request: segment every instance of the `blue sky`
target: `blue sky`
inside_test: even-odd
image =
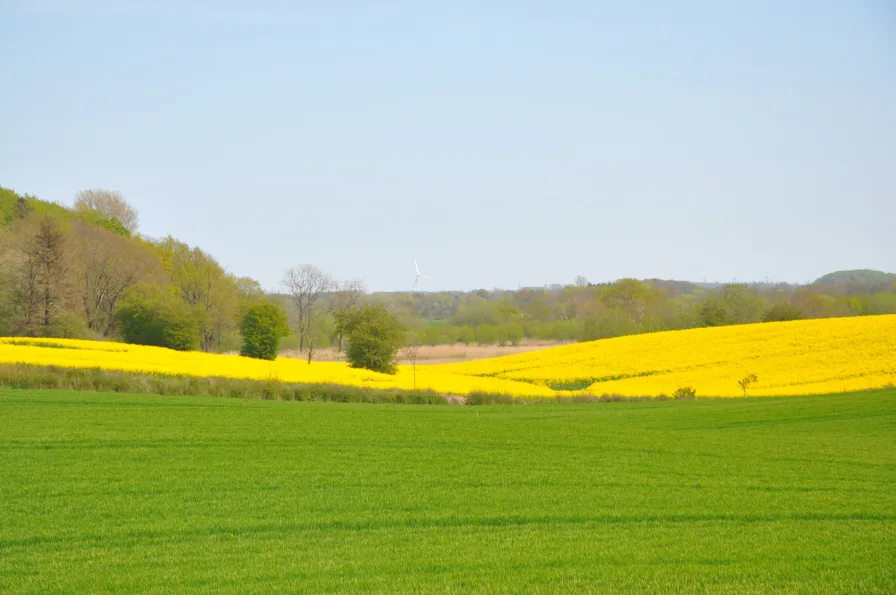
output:
[[[0,184],[68,205],[79,188],[102,187],[120,190],[140,211],[143,234],[171,235],[211,252],[228,269],[274,288],[288,266],[311,262],[339,277],[363,277],[374,291],[411,288],[414,256],[433,279],[428,289],[508,288],[571,281],[579,273],[596,282],[629,276],[689,279],[807,281],[832,270],[850,268],[896,269],[896,9],[889,0],[744,2],[453,1],[449,2],[257,2],[0,0]]]

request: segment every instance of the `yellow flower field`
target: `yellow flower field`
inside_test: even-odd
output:
[[[763,396],[831,393],[884,387],[896,383],[896,315],[888,315],[718,327],[638,335],[572,345],[496,359],[440,366],[444,371],[549,385],[557,383],[587,384],[589,394],[648,395],[670,394],[681,386],[692,386],[702,396],[739,396],[744,394],[736,382],[749,374],[757,374],[758,382],[748,390],[750,395]]]
[[[559,347],[488,360],[417,367],[417,387],[460,396],[479,391],[520,396],[597,395],[652,396],[669,395],[682,385],[696,388],[698,396],[742,396],[737,381],[749,374],[756,374],[759,381],[748,390],[751,396],[819,394],[877,388],[896,384],[896,315],[881,316],[801,321],[686,330],[625,337]],[[330,383],[375,388],[413,388],[411,367],[402,366],[395,377],[352,368],[343,363],[317,362],[310,365],[298,360],[283,358],[270,362],[229,355],[218,355],[115,343],[57,339],[0,338],[0,363],[19,363],[184,375],[263,379],[303,383]]]

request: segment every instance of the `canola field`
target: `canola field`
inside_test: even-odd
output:
[[[463,363],[417,366],[415,387],[459,396],[480,392],[532,397],[587,395],[656,396],[673,394],[679,387],[693,387],[699,397],[734,397],[744,395],[737,381],[754,373],[759,380],[748,388],[749,396],[773,396],[823,394],[880,388],[896,385],[896,315],[744,325],[645,334],[570,345],[511,356]],[[54,339],[0,338],[0,362],[67,367],[95,368],[146,373],[259,379],[285,382],[342,384],[376,389],[412,389],[415,381],[411,366],[401,366],[397,375],[386,375],[353,368],[338,362],[306,362],[284,358],[271,362],[236,356],[174,351],[161,348],[106,342]]]

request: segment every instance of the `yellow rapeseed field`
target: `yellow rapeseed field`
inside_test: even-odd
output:
[[[502,358],[441,366],[442,371],[490,377],[544,385],[586,385],[589,394],[648,395],[672,394],[678,387],[691,386],[702,396],[739,396],[744,394],[736,381],[755,373],[759,379],[747,392],[757,396],[820,394],[878,388],[896,383],[896,315],[887,315],[744,325],[665,332],[577,344]]]
[[[655,333],[571,345],[487,360],[417,367],[417,388],[464,396],[477,391],[524,396],[554,396],[575,394],[641,396],[671,395],[678,387],[694,387],[698,396],[742,396],[737,380],[754,373],[759,379],[747,392],[755,396],[819,394],[876,388],[896,384],[896,315],[746,325]],[[410,366],[401,366],[397,375],[391,376],[351,368],[346,364],[330,362],[307,363],[286,357],[270,362],[229,355],[217,355],[107,342],[49,339],[0,338],[0,363],[19,363],[184,375],[263,379],[305,383],[330,383],[375,388],[412,388],[414,380]]]

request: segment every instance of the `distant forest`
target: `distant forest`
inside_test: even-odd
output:
[[[283,307],[293,332],[280,347],[310,350],[341,344],[336,321],[347,309],[363,303],[384,305],[407,329],[409,344],[516,344],[524,340],[585,341],[633,334],[699,327],[816,318],[896,313],[896,275],[866,270],[833,272],[807,285],[777,284],[701,284],[684,281],[623,279],[597,285],[580,276],[572,284],[514,290],[480,290],[471,292],[367,293],[362,279],[338,280],[309,263],[286,270],[279,293],[265,293],[257,281],[230,273],[208,253],[170,237],[155,239],[139,235],[139,215],[120,193],[103,190],[79,191],[71,208],[0,187],[0,335],[104,339],[224,352],[240,349],[240,322],[250,306],[267,302]]]

